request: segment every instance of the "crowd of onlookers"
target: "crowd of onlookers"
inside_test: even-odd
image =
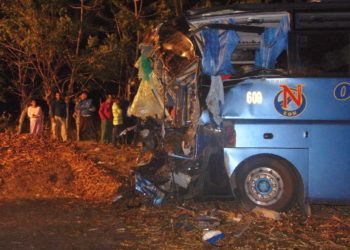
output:
[[[93,103],[93,100],[88,97],[88,92],[83,91],[80,95],[75,104],[73,117],[75,117],[77,134],[76,133],[77,140],[98,140],[98,136],[100,135],[99,141],[102,143],[112,143],[116,145],[120,143],[120,134],[123,128],[125,112],[123,112],[120,99],[109,94],[104,102],[101,102],[98,110]],[[51,121],[52,135],[53,139],[60,140],[64,142],[68,141],[67,122],[67,112],[70,108],[59,92],[57,92],[49,108],[49,112]],[[43,111],[36,100],[32,100],[28,108],[27,112],[30,122],[30,134],[40,135],[43,131],[44,126]],[[97,111],[100,119],[101,128],[99,133],[96,127],[96,123],[94,118]]]

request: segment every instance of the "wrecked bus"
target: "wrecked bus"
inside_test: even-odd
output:
[[[301,204],[325,202],[349,203],[350,197],[350,4],[311,3],[287,5],[237,5],[221,8],[189,11],[185,17],[156,28],[156,35],[150,36],[144,45],[142,55],[153,63],[149,66],[151,89],[150,94],[166,112],[162,111],[171,128],[188,127],[196,132],[193,137],[186,132],[179,151],[170,153],[181,166],[181,160],[186,162],[186,170],[182,174],[191,176],[188,166],[189,161],[199,168],[193,185],[186,183],[185,188],[195,190],[194,194],[198,194],[198,189],[206,189],[206,181],[222,183],[228,181],[231,195],[237,197],[248,207],[259,206],[280,211],[287,210],[297,202]],[[176,169],[172,168],[172,181],[184,182]],[[159,193],[166,192],[163,183],[154,195],[159,198]],[[225,173],[220,178],[214,177],[218,172]],[[147,193],[144,189],[139,187],[140,192]],[[185,145],[193,148],[186,151]]]

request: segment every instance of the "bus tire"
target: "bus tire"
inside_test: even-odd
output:
[[[257,206],[277,211],[286,211],[292,207],[295,204],[297,196],[297,179],[291,166],[286,161],[270,156],[262,156],[253,158],[244,163],[238,170],[236,177],[237,189],[237,195],[241,202],[244,208],[251,209]]]

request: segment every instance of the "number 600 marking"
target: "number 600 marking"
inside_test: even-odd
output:
[[[259,91],[248,91],[246,95],[246,100],[247,104],[262,104],[263,100],[263,97],[261,92]]]

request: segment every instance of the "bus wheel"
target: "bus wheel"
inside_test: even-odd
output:
[[[278,211],[285,211],[292,207],[296,201],[297,191],[296,185],[297,181],[295,175],[292,170],[290,165],[286,162],[273,157],[264,156],[251,159],[242,166],[241,166],[237,175],[237,187],[238,195],[245,208],[252,208],[256,206]]]

